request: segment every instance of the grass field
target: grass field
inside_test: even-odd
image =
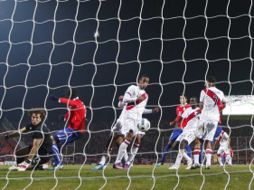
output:
[[[7,185],[6,175],[8,172],[8,167],[4,166],[0,166],[0,190],[4,187],[9,190],[17,190],[27,188],[29,190],[45,190],[54,188],[58,190],[69,190],[74,189],[80,186],[79,189],[90,190],[100,189],[104,185],[105,185],[103,189],[108,190],[119,190],[128,188],[132,190],[146,190],[151,189],[155,184],[154,189],[159,190],[165,190],[174,189],[175,185],[177,190],[193,190],[200,189],[203,179],[199,169],[187,171],[182,167],[179,171],[179,179],[180,181],[177,187],[178,179],[176,176],[176,171],[169,171],[167,165],[155,169],[153,179],[152,176],[153,166],[149,165],[136,165],[128,172],[131,177],[131,182],[127,176],[127,170],[114,170],[111,165],[105,169],[104,173],[107,178],[107,183],[103,178],[103,171],[91,171],[92,165],[87,165],[80,169],[80,167],[80,165],[69,165],[54,173],[53,171],[36,171],[32,173],[31,171],[21,172],[13,171],[8,174],[8,183]],[[217,166],[213,166],[210,170],[202,170],[204,175],[205,182],[203,188],[205,190],[218,190],[223,189],[229,180],[227,188],[229,190],[245,190],[249,189],[254,190],[254,182],[250,187],[249,185],[253,176],[247,165],[236,165],[232,167],[226,167],[230,177],[230,179],[223,169]],[[78,178],[78,174],[79,170],[82,172],[80,174],[81,178]]]

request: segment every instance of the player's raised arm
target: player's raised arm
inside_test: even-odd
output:
[[[50,96],[50,99],[53,101],[58,101],[58,103],[65,104],[69,105],[67,106],[75,107],[79,107],[80,105],[78,101],[74,101],[77,99],[78,99],[77,91],[74,89],[70,89],[67,91],[66,92],[64,97],[60,97],[60,98],[54,96]]]
[[[59,103],[66,104],[73,107],[78,107],[79,106],[79,102],[78,104],[77,101],[66,98],[59,98],[58,101]]]
[[[144,114],[158,113],[160,110],[160,108],[159,107],[156,107],[152,109],[144,109],[143,115]]]
[[[26,131],[26,127],[24,127],[18,130],[15,130],[5,135],[5,139],[6,139],[18,136],[20,134],[25,132]]]
[[[124,101],[123,103],[123,97],[125,97],[121,95],[120,97],[119,95],[118,102],[118,106],[119,108],[123,108],[125,105]]]

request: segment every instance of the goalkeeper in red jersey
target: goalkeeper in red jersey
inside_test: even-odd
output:
[[[52,149],[54,153],[54,159],[55,163],[52,164],[57,168],[62,166],[62,161],[61,156],[59,150],[62,146],[71,143],[76,140],[80,138],[81,134],[85,132],[86,128],[85,129],[86,113],[86,108],[84,104],[79,98],[76,91],[77,90],[71,89],[66,93],[65,97],[61,97],[59,98],[52,96],[50,100],[57,101],[62,104],[66,104],[68,108],[68,112],[65,114],[64,119],[67,123],[67,127],[61,130],[57,131],[54,135],[54,143]]]

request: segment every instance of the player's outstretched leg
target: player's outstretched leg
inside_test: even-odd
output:
[[[182,140],[179,146],[179,151],[174,165],[168,168],[171,170],[173,169],[174,170],[179,168],[181,164],[182,158],[185,158],[187,161],[187,168],[185,169],[191,169],[192,163],[192,158],[188,156],[186,152],[185,153],[185,148],[188,143],[186,140]]]
[[[222,154],[217,154],[219,166],[220,165],[222,168],[224,164],[223,163],[223,158]]]
[[[170,140],[164,148],[164,152],[163,150],[161,161],[160,159],[159,163],[155,166],[160,167],[158,166],[163,165],[166,160],[167,155],[171,147],[172,143]]]
[[[206,166],[205,164],[206,169],[209,169],[211,166],[211,162],[213,151],[211,147],[211,142],[209,141],[204,142],[206,143],[205,157],[206,161]]]
[[[91,169],[95,171],[97,170],[101,170],[106,167],[106,163],[108,159],[109,159],[107,154],[106,153],[107,151],[110,155],[113,149],[114,144],[115,145],[119,148],[120,144],[124,141],[124,136],[122,135],[116,135],[114,138],[114,134],[110,136],[106,144],[105,151],[105,155],[102,156],[99,163],[93,168]],[[128,154],[124,155],[124,158],[127,162],[128,157],[127,155]]]
[[[192,157],[192,149],[190,145],[186,145],[185,149],[188,156],[191,157]]]
[[[170,149],[171,149],[173,144],[174,144],[175,141],[182,132],[182,129],[176,128],[174,129],[173,130],[169,138],[169,140],[163,151],[161,160],[159,161],[160,162],[155,165],[158,167],[159,167],[165,163],[167,155],[168,154]]]
[[[54,138],[54,142],[52,148],[52,150],[54,154],[54,160],[55,164],[52,166],[56,169],[60,169],[63,168],[63,164],[60,150],[62,146],[67,144],[71,143],[80,138],[81,134],[79,132],[67,127],[68,128],[63,129],[56,132],[53,138]]]
[[[122,160],[127,153],[127,149],[129,145],[132,140],[133,136],[133,132],[131,129],[127,134],[126,138],[125,139],[121,144],[119,147],[119,148],[118,152],[117,157],[113,166],[113,168],[118,169],[123,169],[123,167]]]
[[[61,165],[61,159],[62,161],[61,155],[59,151],[59,149],[57,145],[55,144],[52,145],[53,159],[53,167],[60,167]]]
[[[193,154],[194,161],[193,165],[191,169],[195,169],[200,167],[200,158],[201,148],[201,144],[199,139],[197,139],[196,138],[195,143]]]
[[[130,154],[127,161],[125,165],[126,170],[127,169],[131,166],[134,161],[136,155],[139,149],[141,143],[141,139],[142,137],[139,133],[136,137],[135,142],[130,151]]]
[[[230,166],[232,166],[232,159],[231,155],[227,154],[226,157],[226,163]]]

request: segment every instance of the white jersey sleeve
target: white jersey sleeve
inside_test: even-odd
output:
[[[151,114],[153,112],[152,109],[144,109],[143,115],[144,114]]]
[[[126,103],[135,102],[137,99],[138,98],[136,92],[136,86],[132,85],[126,90],[126,91],[123,98],[123,102],[124,104]]]
[[[122,108],[126,105],[125,104],[123,101],[119,101],[118,103],[118,107],[121,108]]]
[[[220,100],[224,103],[226,103],[226,101],[227,101],[223,92],[221,90],[222,95],[221,96],[222,99]]]
[[[204,102],[205,92],[202,90],[200,94],[200,102],[204,103],[202,102]]]

